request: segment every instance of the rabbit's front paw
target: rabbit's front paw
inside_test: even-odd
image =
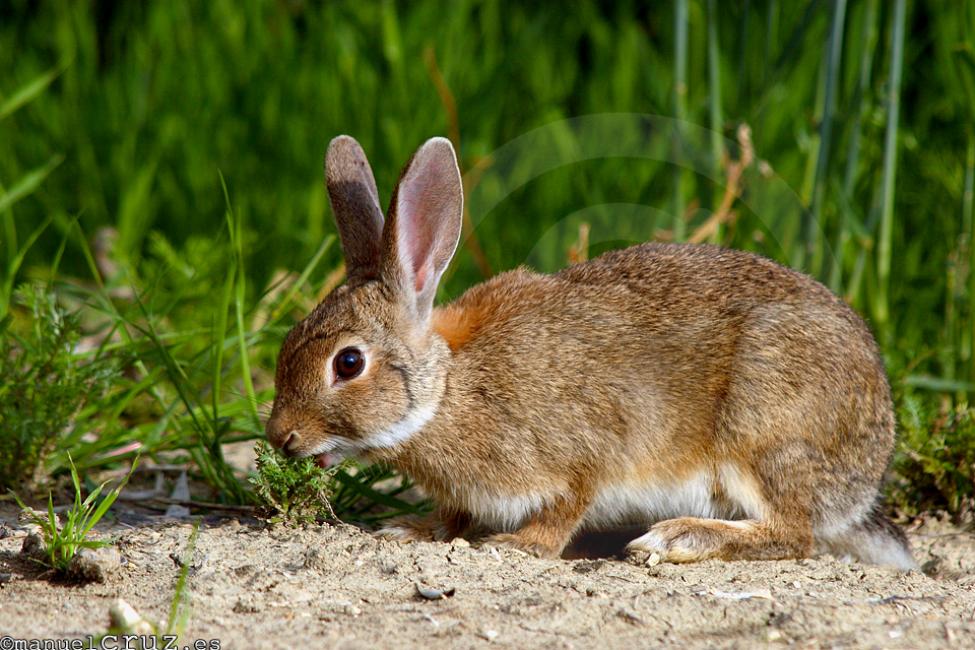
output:
[[[383,538],[402,542],[431,541],[447,542],[464,535],[470,528],[470,518],[467,514],[443,508],[438,508],[432,513],[425,515],[410,515],[394,518],[384,527],[375,534]]]
[[[559,556],[560,549],[543,543],[537,540],[531,540],[517,534],[502,533],[490,536],[484,540],[483,545],[488,547],[505,548],[517,550],[539,558],[554,558]]]

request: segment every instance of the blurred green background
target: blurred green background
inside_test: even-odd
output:
[[[268,401],[275,354],[284,331],[340,279],[341,259],[322,182],[322,158],[327,141],[341,132],[357,137],[369,156],[385,201],[403,163],[425,138],[445,134],[457,144],[468,196],[468,234],[441,292],[445,300],[492,273],[526,262],[547,271],[613,246],[651,239],[706,241],[757,251],[817,276],[865,315],[883,345],[901,415],[902,437],[894,486],[902,506],[964,508],[971,493],[975,453],[968,399],[975,385],[973,349],[975,133],[975,3],[928,0],[771,0],[574,3],[570,6],[482,1],[428,2],[179,1],[141,3],[5,0],[0,9],[0,314],[10,313],[10,337],[41,316],[11,297],[15,286],[42,281],[78,319],[78,363],[111,358],[119,381],[86,398],[90,418],[67,424],[68,440],[39,453],[43,476],[65,470],[64,447],[93,468],[131,456],[134,441],[147,453],[186,452],[222,499],[247,500],[219,453],[222,442],[260,435],[260,403]],[[36,435],[37,423],[10,406],[4,421],[24,420],[19,435]],[[93,407],[97,397],[113,405],[109,418]],[[18,403],[43,401],[43,391]]]

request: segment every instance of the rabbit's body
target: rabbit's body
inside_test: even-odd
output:
[[[821,549],[906,568],[914,565],[903,536],[876,507],[878,487],[894,441],[894,419],[886,377],[873,340],[862,320],[844,303],[812,279],[755,255],[707,246],[648,244],[610,253],[549,276],[516,269],[474,287],[450,305],[432,310],[432,295],[416,310],[390,287],[427,288],[420,280],[431,271],[415,251],[391,269],[382,262],[328,298],[289,338],[282,352],[278,375],[279,394],[268,435],[295,454],[357,453],[392,463],[421,485],[439,506],[434,516],[402,522],[385,533],[405,539],[451,538],[475,526],[493,532],[492,542],[556,556],[579,528],[639,523],[654,526],[630,547],[656,552],[673,561],[802,557]],[[326,360],[350,341],[364,350],[370,364],[348,383],[333,378],[333,392],[309,396],[300,379],[309,374],[306,342],[336,338],[322,355]],[[424,240],[421,222],[384,228],[382,260],[404,240],[390,242],[387,231]],[[394,208],[408,209],[426,196],[420,191],[394,200]],[[389,403],[389,413],[370,412],[369,398]],[[336,207],[345,247],[353,240]],[[439,246],[434,232],[425,247],[435,258]]]

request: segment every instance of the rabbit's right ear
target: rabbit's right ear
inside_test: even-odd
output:
[[[346,262],[346,273],[349,280],[370,279],[378,276],[384,220],[379,202],[377,186],[372,171],[362,148],[353,137],[341,135],[331,141],[326,154],[325,167],[326,183]]]
[[[455,152],[449,140],[436,136],[425,142],[407,164],[394,191],[383,236],[383,260],[381,273],[385,283],[394,288],[412,310],[418,322],[425,323],[430,315],[439,280],[454,254],[461,234],[463,207],[463,187]]]

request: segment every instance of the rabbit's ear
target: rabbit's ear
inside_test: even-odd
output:
[[[368,161],[359,143],[350,136],[342,135],[331,140],[326,154],[325,165],[326,184],[334,216],[338,227],[349,279],[370,279],[378,276],[379,271],[384,220],[379,201],[376,183]]]
[[[382,276],[387,283],[401,292],[414,309],[418,320],[425,321],[430,313],[438,284],[456,249],[461,232],[463,205],[463,188],[455,153],[449,140],[438,136],[423,144],[404,169],[393,196],[383,236]]]

